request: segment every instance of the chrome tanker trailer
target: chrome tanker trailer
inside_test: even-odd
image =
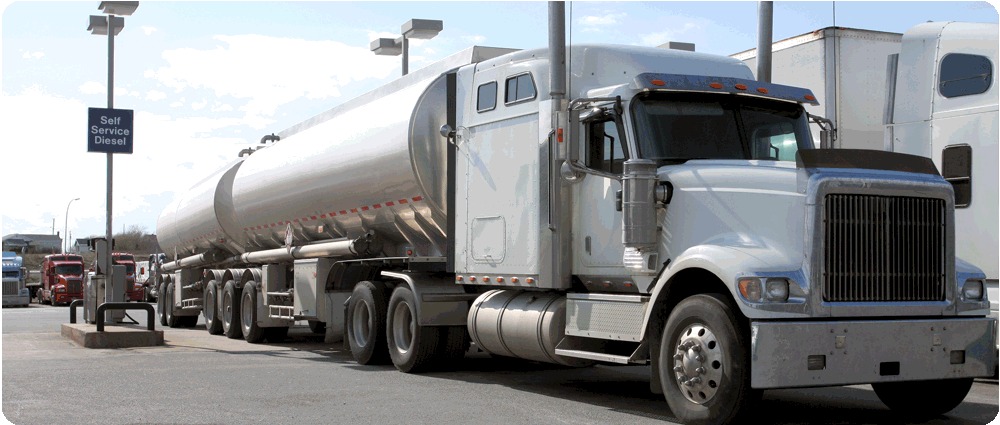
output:
[[[190,325],[203,313],[209,331],[254,342],[282,340],[293,321],[307,320],[331,342],[343,337],[358,363],[390,362],[405,373],[447,366],[473,343],[490,354],[579,367],[595,364],[651,364],[651,390],[664,395],[673,413],[687,423],[722,423],[744,414],[762,389],[871,383],[886,405],[922,415],[948,411],[962,401],[975,377],[993,375],[995,325],[982,289],[983,272],[954,256],[954,191],[927,159],[895,153],[813,149],[805,105],[817,103],[810,90],[756,81],[740,60],[691,52],[604,45],[573,45],[566,61],[552,48],[517,51],[474,46],[269,137],[269,146],[223,168],[179,196],[159,218],[156,235],[171,261],[163,265],[161,319],[172,326]]]

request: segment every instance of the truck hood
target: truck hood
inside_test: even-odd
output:
[[[658,169],[659,180],[670,182],[673,187],[673,195],[666,210],[664,229],[676,229],[666,235],[669,258],[679,256],[689,249],[707,245],[724,246],[742,251],[777,269],[794,270],[800,267],[804,258],[803,239],[805,195],[797,190],[797,170],[795,162],[756,160],[692,160],[682,164],[664,166]]]

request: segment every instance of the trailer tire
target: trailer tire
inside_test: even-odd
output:
[[[159,295],[157,299],[157,311],[159,318],[161,326],[167,326],[166,313],[166,308],[165,303],[167,298],[165,294],[166,283],[161,283],[159,290]]]
[[[879,399],[896,414],[908,419],[929,419],[952,410],[960,404],[968,394],[974,382],[973,378],[951,379],[873,383],[872,386]]]
[[[174,285],[171,283],[166,286],[165,296],[166,300],[164,304],[165,308],[166,325],[172,328],[181,327],[181,323],[178,319],[180,318],[173,314],[173,299]]]
[[[739,322],[732,308],[723,296],[715,294],[699,294],[684,299],[674,308],[667,320],[662,337],[659,359],[660,380],[668,406],[680,422],[687,424],[722,424],[737,423],[748,414],[755,400],[760,398],[761,392],[750,387],[749,348],[746,336],[741,332]],[[675,371],[675,366],[681,366],[682,371]]]
[[[324,334],[326,326],[325,322],[322,322],[313,320],[309,320],[308,323],[310,329],[313,333]]]
[[[194,328],[197,324],[199,316],[195,315],[196,316],[178,316],[177,319],[179,327]]]
[[[210,280],[205,291],[203,306],[203,313],[205,317],[206,329],[211,335],[218,335],[223,333],[223,327],[221,318],[219,314],[218,302],[219,282],[215,280]]]
[[[264,336],[268,343],[280,343],[285,341],[287,337],[289,328],[287,327],[273,327],[269,328],[264,328]]]
[[[367,365],[384,364],[388,362],[389,358],[385,338],[386,309],[387,305],[385,285],[380,282],[368,281],[362,281],[355,286],[348,306],[347,323],[347,336],[352,355],[359,364]]]
[[[431,368],[438,359],[442,347],[441,340],[443,327],[427,326],[420,326],[416,311],[416,301],[412,291],[405,285],[399,285],[393,292],[389,302],[386,329],[386,334],[388,350],[393,363],[399,370],[408,373],[420,372]]]
[[[222,300],[220,311],[222,318],[224,335],[232,339],[242,338],[242,330],[240,324],[240,309],[237,303],[240,299],[240,291],[236,286],[235,281],[230,280],[225,283],[223,291]]]
[[[245,340],[249,343],[261,343],[264,339],[264,328],[260,327],[257,321],[257,288],[255,282],[251,281],[244,285],[240,299],[240,319],[241,331]]]

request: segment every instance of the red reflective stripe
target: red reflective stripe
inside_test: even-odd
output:
[[[315,220],[318,218],[315,216],[311,216],[311,220]]]
[[[351,209],[350,211],[353,213],[357,213],[359,211],[356,209]]]
[[[299,222],[299,219],[294,219],[294,222],[297,222],[295,223]]]
[[[322,218],[324,218],[328,215],[324,214],[321,214],[320,217]]]
[[[421,201],[422,199],[422,197],[419,196],[411,198],[415,201]]]
[[[369,207],[365,206],[363,206],[360,208],[364,211],[370,210],[369,209]]]
[[[401,204],[406,204],[408,200],[402,199],[398,201]]]
[[[374,207],[373,208],[377,209],[381,208],[381,205],[380,204],[376,204],[372,206]]]
[[[386,206],[392,206],[395,204],[391,201],[387,201],[389,202],[386,202]]]

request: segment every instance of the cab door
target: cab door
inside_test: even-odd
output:
[[[582,181],[574,186],[574,206],[575,212],[573,245],[574,249],[574,273],[578,275],[616,275],[625,273],[623,262],[624,246],[622,239],[622,212],[616,210],[616,194],[623,189],[621,183],[611,178],[588,174]],[[628,149],[624,141],[620,139],[616,123],[610,120],[584,123],[581,157],[588,168],[618,175],[622,173],[624,161],[628,159]]]

